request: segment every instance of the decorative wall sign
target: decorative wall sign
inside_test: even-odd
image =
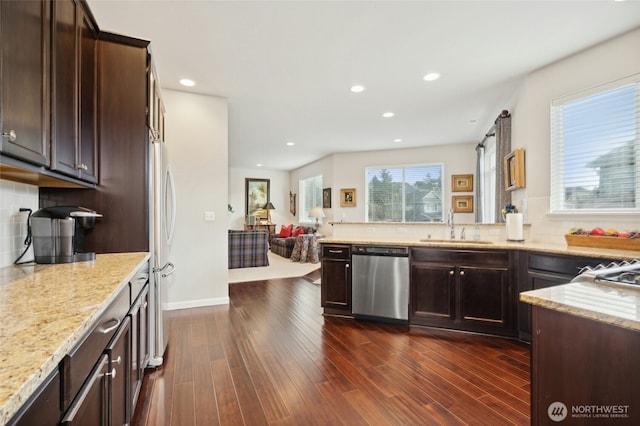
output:
[[[322,207],[325,208],[331,208],[331,188],[324,188],[323,191],[323,200]]]
[[[355,207],[356,205],[356,192],[355,188],[347,188],[345,189],[340,189],[341,193],[340,204],[341,207]]]
[[[452,192],[473,192],[473,174],[465,174],[463,175],[452,175]]]
[[[452,196],[452,204],[454,213],[471,213],[474,211],[473,200],[473,195],[467,195],[463,196]]]
[[[506,191],[510,191],[525,187],[525,152],[524,148],[518,148],[508,154],[504,157],[505,190]]]
[[[245,178],[245,207],[247,216],[255,216],[261,219],[267,219],[268,215],[268,211],[265,209],[265,205],[270,201],[270,180],[268,179]]]

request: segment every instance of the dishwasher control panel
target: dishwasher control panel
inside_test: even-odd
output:
[[[408,257],[409,253],[408,247],[382,246],[357,245],[353,246],[352,253],[354,255],[364,255],[383,256],[404,257]]]

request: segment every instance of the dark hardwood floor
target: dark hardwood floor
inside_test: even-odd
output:
[[[403,425],[458,424],[481,425],[529,424],[530,352],[527,345],[512,340],[434,329],[402,327],[321,316],[320,287],[311,283],[320,273],[306,277],[230,284],[230,305],[172,311],[169,316],[170,339],[163,368],[148,371],[132,425]]]

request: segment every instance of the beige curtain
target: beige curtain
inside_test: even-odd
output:
[[[511,203],[511,193],[505,190],[504,161],[504,157],[511,152],[511,115],[507,110],[503,110],[496,120],[495,124],[496,142],[496,196],[495,201],[496,203],[495,214],[496,212],[495,223],[503,223],[504,221],[501,212],[503,208]]]

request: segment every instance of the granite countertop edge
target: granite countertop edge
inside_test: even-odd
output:
[[[145,252],[125,253],[102,254],[96,255],[96,262],[99,266],[101,259],[115,259],[122,256],[133,257],[131,261],[134,266],[127,274],[121,277],[120,281],[103,300],[95,300],[94,304],[88,306],[86,310],[86,317],[74,324],[74,330],[55,351],[46,357],[38,368],[29,375],[19,387],[12,387],[8,396],[3,399],[0,391],[0,424],[6,424],[18,411],[28,399],[44,382],[48,378],[65,355],[83,338],[85,334],[95,323],[121,291],[135,275],[138,270],[150,257],[149,253]],[[14,277],[1,276],[0,285],[10,285]],[[20,274],[20,280],[26,276],[34,276],[39,273],[37,265],[32,272]],[[0,379],[5,374],[12,373],[0,370]],[[57,265],[46,265],[47,268],[56,268]],[[92,268],[87,271],[95,271],[96,268]],[[14,267],[1,268],[7,270]],[[6,355],[3,350],[0,354]],[[25,329],[24,334],[29,332]],[[70,264],[59,264],[68,266]],[[0,386],[4,386],[1,382]]]

